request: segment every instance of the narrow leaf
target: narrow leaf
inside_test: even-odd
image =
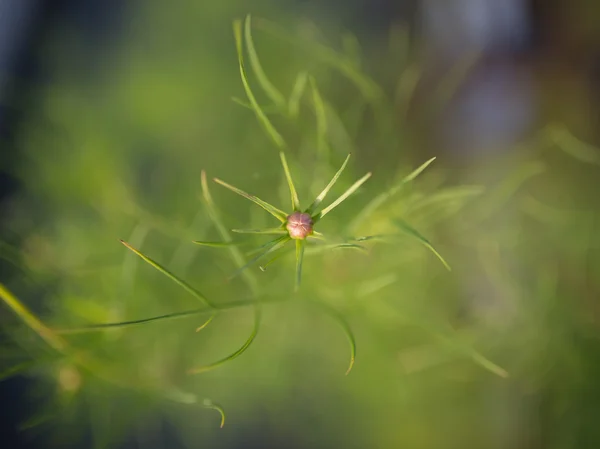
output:
[[[255,196],[249,194],[215,177],[214,181],[219,184],[225,187],[243,197],[253,202],[261,207],[271,214],[276,218],[284,224],[287,220],[287,214],[274,206],[262,200]]]
[[[259,269],[264,272],[266,271],[268,266],[275,262],[277,260],[286,255],[291,253],[293,251],[288,251],[287,249],[283,251],[281,251],[281,252],[270,259],[265,263],[259,266]]]
[[[365,182],[371,177],[372,173],[369,172],[364,176],[357,181],[348,189],[336,200],[330,205],[321,211],[318,215],[319,219],[326,215],[328,213],[340,204],[345,200],[353,193]]]
[[[354,238],[353,240],[359,242],[374,240],[386,240],[387,237],[391,237],[391,235],[386,235],[380,234],[382,235],[376,235],[362,236]]]
[[[29,361],[17,364],[0,372],[0,382],[1,382],[17,375],[19,375],[37,366],[39,366],[40,362],[36,360],[37,361]]]
[[[234,96],[235,97],[231,97],[231,100],[235,103],[245,108],[252,110],[254,110],[253,105],[239,98]],[[272,106],[261,106],[261,108],[265,114],[275,114],[279,112],[277,108]]]
[[[435,161],[436,157],[433,157],[424,163],[401,180],[400,185],[403,185],[409,182],[410,182],[416,178],[434,161]]]
[[[264,251],[249,261],[243,266],[241,267],[234,273],[228,278],[231,279],[235,277],[263,257],[276,251],[282,247],[290,240],[289,236],[285,235],[274,240],[268,243],[269,247]]]
[[[300,105],[300,101],[305,89],[307,83],[308,77],[307,72],[301,72],[297,75],[288,103],[288,112],[291,118],[297,118],[299,114]]]
[[[255,21],[255,26],[282,39],[300,47],[308,53],[311,57],[322,61],[338,70],[352,82],[353,82],[364,97],[368,99],[371,103],[378,103],[383,96],[383,90],[373,80],[363,74],[355,65],[352,60],[336,52],[332,49],[316,42],[308,42],[305,40],[297,38],[291,35],[288,30],[270,21],[260,18]]]
[[[196,328],[196,332],[199,332],[209,325],[208,324],[218,315],[215,313],[213,313],[205,322]]]
[[[327,124],[326,111],[324,103],[316,84],[314,77],[310,76],[309,78],[309,82],[311,86],[312,93],[313,103],[317,125],[317,136],[320,145],[324,145],[327,140]]]
[[[273,235],[282,235],[287,234],[286,230],[282,228],[270,228],[268,229],[232,229],[231,231],[235,233],[246,234],[252,234]]]
[[[302,240],[296,240],[296,272],[295,291],[298,291],[300,287],[301,281],[303,262],[305,246],[305,242]]]
[[[309,235],[308,238],[310,239],[314,239],[324,241],[326,240],[325,236],[321,233],[313,230],[313,231],[312,235]]]
[[[60,353],[64,353],[68,351],[68,346],[66,341],[49,328],[40,320],[15,296],[7,289],[4,285],[0,284],[0,297],[11,310],[28,326],[35,332],[51,347]]]
[[[300,205],[298,195],[295,187],[293,181],[289,168],[284,152],[280,150],[280,157],[282,165],[283,166],[286,178],[290,191],[291,196],[292,208],[295,211],[300,211]]]
[[[203,402],[203,406],[208,409],[216,410],[220,415],[220,428],[223,428],[225,423],[225,413],[223,408],[217,404],[213,403],[211,400],[207,399],[206,398]]]
[[[311,254],[315,254],[331,250],[340,249],[352,249],[364,252],[368,252],[367,248],[357,244],[347,243],[341,243],[339,244],[321,245],[308,248],[307,253]]]
[[[228,242],[221,242],[201,241],[192,241],[192,243],[203,246],[214,247],[220,248],[223,247],[239,246],[242,243]]]
[[[235,20],[233,26],[235,39],[238,56],[238,60],[241,78],[244,89],[252,107],[259,121],[273,141],[280,150],[286,149],[286,145],[284,140],[280,133],[274,127],[258,103],[253,93],[248,81],[244,65],[242,42],[242,24],[240,20]]]
[[[273,102],[276,106],[282,110],[285,110],[286,101],[283,96],[269,80],[264,71],[261,64],[253,42],[251,26],[251,15],[246,16],[244,30],[244,35],[249,56],[251,66],[258,82],[266,94]]]
[[[211,302],[200,292],[178,277],[174,274],[169,271],[158,263],[142,253],[121,239],[121,243],[134,253],[136,254],[146,262],[162,273],[177,284],[183,288],[189,293],[201,302],[206,305],[212,308],[213,306]]]
[[[503,378],[508,378],[510,374],[506,370],[490,360],[477,352],[472,350],[471,355],[473,361],[478,364],[485,369]]]
[[[212,198],[208,184],[206,174],[204,170],[201,171],[201,183],[203,200],[210,217],[222,239],[226,242],[231,242],[232,240],[231,235],[223,223],[216,206]],[[230,246],[229,250],[235,266],[239,268],[245,264],[245,259],[237,246]],[[254,293],[256,293],[258,289],[256,278],[250,273],[245,273],[244,277],[250,289]]]
[[[402,230],[416,239],[433,253],[441,262],[445,266],[448,271],[451,271],[451,267],[437,251],[428,240],[415,229],[413,228],[405,222],[400,220],[394,220],[395,224]]]
[[[350,223],[347,229],[347,234],[351,234],[355,232],[360,224],[362,224],[376,210],[388,200],[402,189],[404,185],[413,180],[421,174],[436,158],[435,157],[430,159],[406,176],[397,184],[386,191],[378,195],[369,202],[356,216]]]
[[[356,359],[356,341],[350,326],[343,316],[339,313],[330,307],[324,304],[324,303],[312,301],[314,304],[320,308],[328,315],[337,322],[337,323],[342,329],[347,338],[350,348],[350,360],[349,365],[345,373],[345,376],[349,374],[353,367]]]
[[[261,319],[261,312],[258,306],[255,310],[255,317],[253,329],[250,336],[239,349],[238,349],[231,354],[211,364],[195,368],[189,369],[187,374],[198,374],[203,373],[216,368],[238,357],[246,351],[253,342],[257,336],[260,325]]]
[[[176,312],[142,319],[124,321],[118,322],[94,324],[76,328],[57,329],[53,331],[57,334],[77,334],[95,332],[105,331],[113,329],[119,329],[132,327],[156,321],[165,321],[174,319],[185,318],[202,314],[206,314],[208,310],[207,307],[202,307],[204,308],[180,312]],[[215,309],[223,310],[223,307],[215,307]]]
[[[332,179],[329,183],[309,207],[306,211],[306,213],[312,214],[320,204],[334,185],[337,181],[343,172],[351,156],[350,153],[344,161],[340,169],[336,173]]]

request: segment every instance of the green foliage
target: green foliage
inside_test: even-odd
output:
[[[414,169],[396,161],[426,159],[404,143],[407,129],[395,120],[406,115],[419,61],[407,60],[397,86],[379,85],[360,69],[357,39],[345,38],[345,52],[258,17],[233,22],[240,79],[232,76],[230,43],[225,32],[213,40],[224,48],[203,53],[180,73],[174,68],[193,58],[173,51],[179,38],[156,37],[156,56],[128,48],[103,102],[93,109],[73,84],[48,91],[41,109],[72,139],[72,148],[42,132],[35,116],[21,138],[30,158],[20,170],[29,192],[18,200],[11,227],[22,239],[21,249],[1,246],[7,263],[36,280],[37,287],[20,276],[1,280],[0,297],[21,321],[2,318],[7,339],[0,355],[0,380],[24,373],[33,378],[47,407],[29,421],[43,429],[43,418],[60,433],[79,410],[90,410],[97,448],[121,442],[142,414],[169,421],[190,447],[212,444],[214,423],[202,408],[219,414],[221,428],[228,410],[228,427],[253,425],[258,405],[274,421],[289,412],[298,426],[288,431],[302,439],[307,427],[329,447],[352,445],[390,447],[487,447],[497,443],[495,427],[519,434],[520,428],[498,423],[530,404],[522,397],[485,409],[481,396],[512,397],[505,393],[525,390],[537,399],[548,393],[556,405],[584,411],[588,403],[571,392],[583,386],[594,390],[599,365],[586,345],[598,336],[592,310],[597,284],[597,206],[592,197],[587,203],[578,187],[585,169],[594,181],[598,150],[557,125],[541,132],[543,150],[509,154],[505,159],[477,167],[470,185],[454,185],[448,181],[448,160],[431,158]],[[173,18],[150,14],[145,26],[158,30],[172,19],[170,30],[195,29],[208,34],[210,21],[172,11]],[[288,212],[275,206],[277,197],[290,203],[289,212],[306,212],[313,221],[312,235],[289,246]],[[252,195],[216,178],[216,183],[259,206],[253,207],[209,185],[207,173],[218,173],[257,194]],[[446,103],[463,69],[453,71],[430,104]],[[239,81],[247,99],[226,102]],[[571,163],[573,175],[557,183],[556,173]],[[503,162],[509,168],[491,183]],[[401,155],[381,151],[381,142]],[[48,307],[37,308],[34,299],[40,297]],[[329,192],[337,199],[321,207]],[[352,172],[364,164],[367,175]],[[437,432],[430,431],[432,421],[440,424]],[[316,198],[306,207],[299,199]]]

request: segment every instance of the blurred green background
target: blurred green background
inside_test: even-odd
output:
[[[27,447],[216,448],[258,447],[435,448],[594,448],[600,443],[600,398],[598,204],[600,157],[594,101],[598,85],[593,76],[598,46],[596,8],[582,2],[542,7],[535,42],[503,44],[466,31],[469,22],[426,0],[392,10],[386,21],[382,3],[369,6],[291,2],[224,2],[132,3],[120,12],[120,23],[100,40],[87,41],[77,28],[59,22],[44,37],[40,53],[44,80],[34,83],[13,82],[21,97],[5,94],[5,105],[19,110],[20,119],[4,142],[2,171],[14,178],[19,188],[2,203],[1,283],[53,330],[132,320],[198,308],[196,299],[118,243],[123,239],[192,284],[218,305],[237,304],[196,333],[206,314],[124,328],[63,336],[71,349],[67,356],[52,349],[3,305],[1,315],[0,375],[12,382],[15,375],[27,379],[27,392],[2,404],[6,418],[18,421],[18,436]],[[293,296],[294,259],[285,255],[264,272],[252,266],[249,277],[226,281],[236,268],[228,249],[197,246],[191,240],[222,240],[202,199],[201,172],[223,179],[288,211],[289,195],[276,148],[251,109],[232,100],[233,96],[247,103],[238,66],[231,22],[253,13],[252,34],[264,71],[288,104],[300,72],[312,75],[325,105],[321,116],[308,84],[300,100],[298,116],[280,112],[263,89],[245,54],[250,85],[287,144],[286,154],[304,207],[320,192],[350,152],[353,158],[332,192],[332,199],[369,170],[374,176],[317,228],[336,242],[364,235],[398,233],[393,243],[365,242],[367,254],[341,249],[306,255],[301,292]],[[260,228],[274,225],[268,213],[210,181],[210,190],[226,228]],[[216,361],[239,349],[253,332],[254,302],[265,300],[257,338],[240,357],[203,374],[189,375],[186,370]],[[430,157],[438,157],[422,174],[399,189],[353,230],[348,226],[371,200],[387,192]],[[450,273],[423,243],[394,225],[402,219],[427,238],[452,267]],[[350,325],[357,347],[356,364],[345,377],[351,352],[337,313]],[[221,429],[219,411],[204,405],[216,404],[227,416]],[[576,27],[577,16],[589,18],[587,27]],[[244,251],[267,241],[258,235]],[[476,4],[462,11],[468,19],[475,13]]]

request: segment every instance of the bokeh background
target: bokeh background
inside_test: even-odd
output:
[[[3,304],[0,313],[0,422],[2,447],[121,448],[276,448],[595,448],[600,444],[600,272],[598,200],[600,161],[598,122],[600,51],[600,9],[593,0],[533,0],[277,0],[201,2],[1,0],[0,5],[0,281],[53,329],[137,319],[195,308],[194,298],[119,244],[123,238],[194,285],[218,304],[239,303],[196,334],[204,315],[129,328],[65,336],[71,346],[101,361],[96,370],[56,353]],[[304,205],[310,203],[351,151],[353,158],[334,191],[338,194],[369,170],[374,177],[323,222],[321,231],[340,242],[363,207],[432,156],[436,161],[352,230],[353,236],[397,232],[396,220],[404,220],[428,238],[453,268],[450,273],[419,240],[400,233],[393,244],[367,243],[368,254],[337,250],[306,256],[302,293],[292,296],[294,257],[283,257],[263,272],[254,267],[250,272],[256,283],[224,280],[236,269],[227,250],[195,246],[190,241],[221,239],[201,198],[201,170],[284,207],[289,200],[276,149],[250,109],[231,100],[244,97],[231,22],[252,13],[254,40],[266,74],[288,102],[299,72],[312,74],[325,104],[325,129],[318,127],[312,92],[306,87],[297,117],[281,114],[250,70],[250,84],[288,145],[288,158]],[[212,183],[210,189],[225,224],[232,229],[272,226],[267,213]],[[254,308],[243,302],[268,296],[256,341],[238,358],[208,372],[191,376],[185,370],[217,360],[238,349],[253,331]],[[358,346],[354,369],[345,377],[349,354],[346,338],[331,309],[348,321]],[[219,428],[220,413],[203,405],[206,398],[226,411],[225,427]]]

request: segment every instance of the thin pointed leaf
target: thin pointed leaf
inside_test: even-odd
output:
[[[184,318],[207,313],[208,310],[205,306],[204,308],[181,312],[171,313],[147,318],[117,322],[96,324],[75,328],[56,329],[55,334],[77,334],[95,332],[105,331],[113,329],[119,329],[132,327],[156,321],[163,321],[175,319]],[[216,306],[215,309],[223,310],[223,307],[218,308]]]
[[[404,185],[413,180],[421,174],[436,158],[433,157],[406,176],[397,184],[396,184],[386,191],[378,195],[369,202],[356,216],[350,223],[346,230],[347,234],[351,234],[355,232],[360,224],[361,224],[376,210],[389,199],[401,190]]]
[[[253,202],[258,205],[264,209],[284,224],[287,220],[287,214],[274,206],[262,200],[255,196],[249,194],[215,177],[214,181],[219,184],[225,187],[243,197]]]
[[[122,244],[149,264],[180,286],[197,299],[204,304],[212,308],[213,306],[211,302],[200,292],[168,270],[152,259],[142,253],[124,241],[120,240]]]
[[[220,248],[225,247],[227,248],[233,246],[238,246],[242,244],[243,243],[231,242],[221,242],[201,241],[192,241],[192,243],[203,246]]]
[[[194,368],[188,370],[188,374],[198,374],[203,373],[216,368],[238,357],[246,351],[253,342],[257,336],[260,325],[261,319],[261,313],[260,308],[257,307],[255,310],[256,315],[255,317],[253,329],[249,337],[240,348],[235,351],[231,354],[211,364]]]
[[[347,243],[341,243],[339,244],[321,245],[313,247],[307,248],[307,253],[312,254],[317,254],[325,251],[339,249],[351,249],[358,250],[364,252],[368,252],[367,248],[357,244]]]
[[[245,20],[244,29],[244,35],[246,43],[246,47],[248,52],[251,66],[258,82],[266,94],[280,110],[285,110],[286,102],[283,96],[271,82],[266,75],[259,60],[257,52],[254,45],[251,29],[251,16],[247,15]]]
[[[364,176],[357,181],[348,189],[336,200],[330,205],[321,211],[318,215],[319,219],[326,215],[328,213],[340,204],[345,200],[353,193],[365,182],[371,177],[372,173],[369,172]]]
[[[206,398],[203,402],[203,406],[208,409],[216,410],[220,415],[220,428],[223,428],[225,423],[225,413],[223,408],[217,404],[213,403],[211,400],[207,399]]]
[[[432,162],[436,160],[436,157],[432,157],[432,158],[423,163],[423,164],[406,176],[401,180],[400,185],[406,184],[406,183],[410,182],[419,176]]]
[[[284,152],[280,150],[280,157],[282,165],[283,166],[286,178],[289,188],[291,196],[292,208],[295,211],[300,211],[300,205],[298,195],[295,187],[293,181],[289,168]]]
[[[231,97],[231,100],[235,103],[245,108],[252,110],[254,110],[253,105],[247,102],[246,102],[239,98],[234,96],[235,97]],[[278,109],[272,106],[261,106],[261,108],[265,114],[275,114],[279,112]]]
[[[478,364],[485,369],[503,378],[508,378],[509,376],[508,371],[498,365],[487,358],[481,354],[474,350],[471,353],[471,357],[474,362]]]
[[[246,234],[252,234],[273,235],[282,235],[287,234],[286,230],[282,228],[270,228],[268,229],[232,229],[231,231],[235,233]]]
[[[287,250],[281,252],[270,259],[265,263],[259,266],[259,269],[264,272],[267,270],[267,267],[282,257],[287,255],[291,253],[293,251],[287,251]]]
[[[269,246],[266,250],[250,260],[245,265],[241,267],[228,278],[231,279],[235,277],[245,270],[254,263],[263,257],[281,248],[290,240],[289,236],[285,235],[274,240],[268,243]]]
[[[328,315],[335,320],[342,329],[347,338],[350,348],[350,360],[349,365],[345,373],[345,376],[349,374],[353,367],[356,359],[356,341],[350,326],[343,316],[339,313],[333,309],[323,303],[319,302],[312,301],[315,305],[319,307]]]
[[[302,240],[296,240],[296,272],[295,291],[298,291],[300,287],[301,281],[304,254],[305,246],[305,242]]]
[[[217,315],[217,313],[213,313],[204,323],[197,327],[195,331],[198,332],[199,332],[208,326],[212,321]]]
[[[326,240],[325,236],[321,233],[313,230],[313,233],[306,238],[313,239],[324,241]]]
[[[380,86],[358,69],[349,58],[342,55],[336,52],[332,49],[316,42],[308,42],[305,40],[297,38],[289,33],[286,29],[272,22],[260,18],[255,20],[255,26],[282,39],[302,48],[313,58],[320,60],[329,65],[337,69],[352,82],[354,83],[364,97],[374,104],[378,104],[383,95],[383,91]]]
[[[249,84],[244,66],[242,42],[242,24],[240,20],[235,20],[233,26],[235,39],[240,73],[243,86],[251,105],[259,121],[273,141],[280,150],[286,149],[286,145],[284,140],[280,133],[274,127],[258,103]]]
[[[400,220],[395,220],[395,224],[402,230],[415,238],[435,255],[446,268],[449,271],[451,271],[451,267],[445,260],[437,251],[428,240],[415,229],[413,228],[405,222]]]
[[[390,235],[386,235],[380,234],[382,235],[376,235],[362,236],[354,238],[353,240],[359,242],[374,240],[380,240],[385,241],[387,236],[388,237],[392,237]]]
[[[297,75],[288,103],[288,112],[291,118],[297,118],[299,114],[300,105],[300,101],[305,90],[308,79],[308,74],[305,72],[301,72]]]
[[[317,87],[314,77],[310,76],[309,81],[313,95],[312,95],[317,127],[317,136],[319,147],[323,152],[327,147],[327,137],[328,131],[326,110],[324,102]]]
[[[343,172],[352,154],[349,154],[344,161],[340,168],[333,177],[329,183],[317,197],[314,201],[309,207],[306,211],[306,213],[312,214],[320,204],[337,181]]]
[[[247,252],[245,255],[248,257],[252,256],[259,253],[267,248],[268,248],[275,244],[281,239],[284,237],[284,236],[281,236],[281,237],[270,240],[256,248],[252,250]],[[286,234],[285,236],[287,236],[287,232]]]
[[[201,172],[201,180],[202,194],[205,206],[211,219],[224,242],[232,242],[231,235],[223,223],[218,212],[218,210],[212,198],[208,185],[206,173],[203,169]],[[229,250],[234,263],[238,268],[244,265],[246,261],[239,249],[235,246],[231,246]],[[254,293],[256,293],[258,289],[256,278],[251,273],[247,272],[244,277],[250,289]]]
[[[32,361],[29,361],[18,364],[8,368],[0,372],[0,382],[1,382],[15,376],[22,374],[30,369],[40,365],[40,362],[36,360]]]
[[[11,310],[28,326],[35,332],[51,347],[57,351],[64,354],[68,349],[68,345],[66,341],[49,328],[39,319],[15,296],[2,284],[0,284],[0,297]]]

